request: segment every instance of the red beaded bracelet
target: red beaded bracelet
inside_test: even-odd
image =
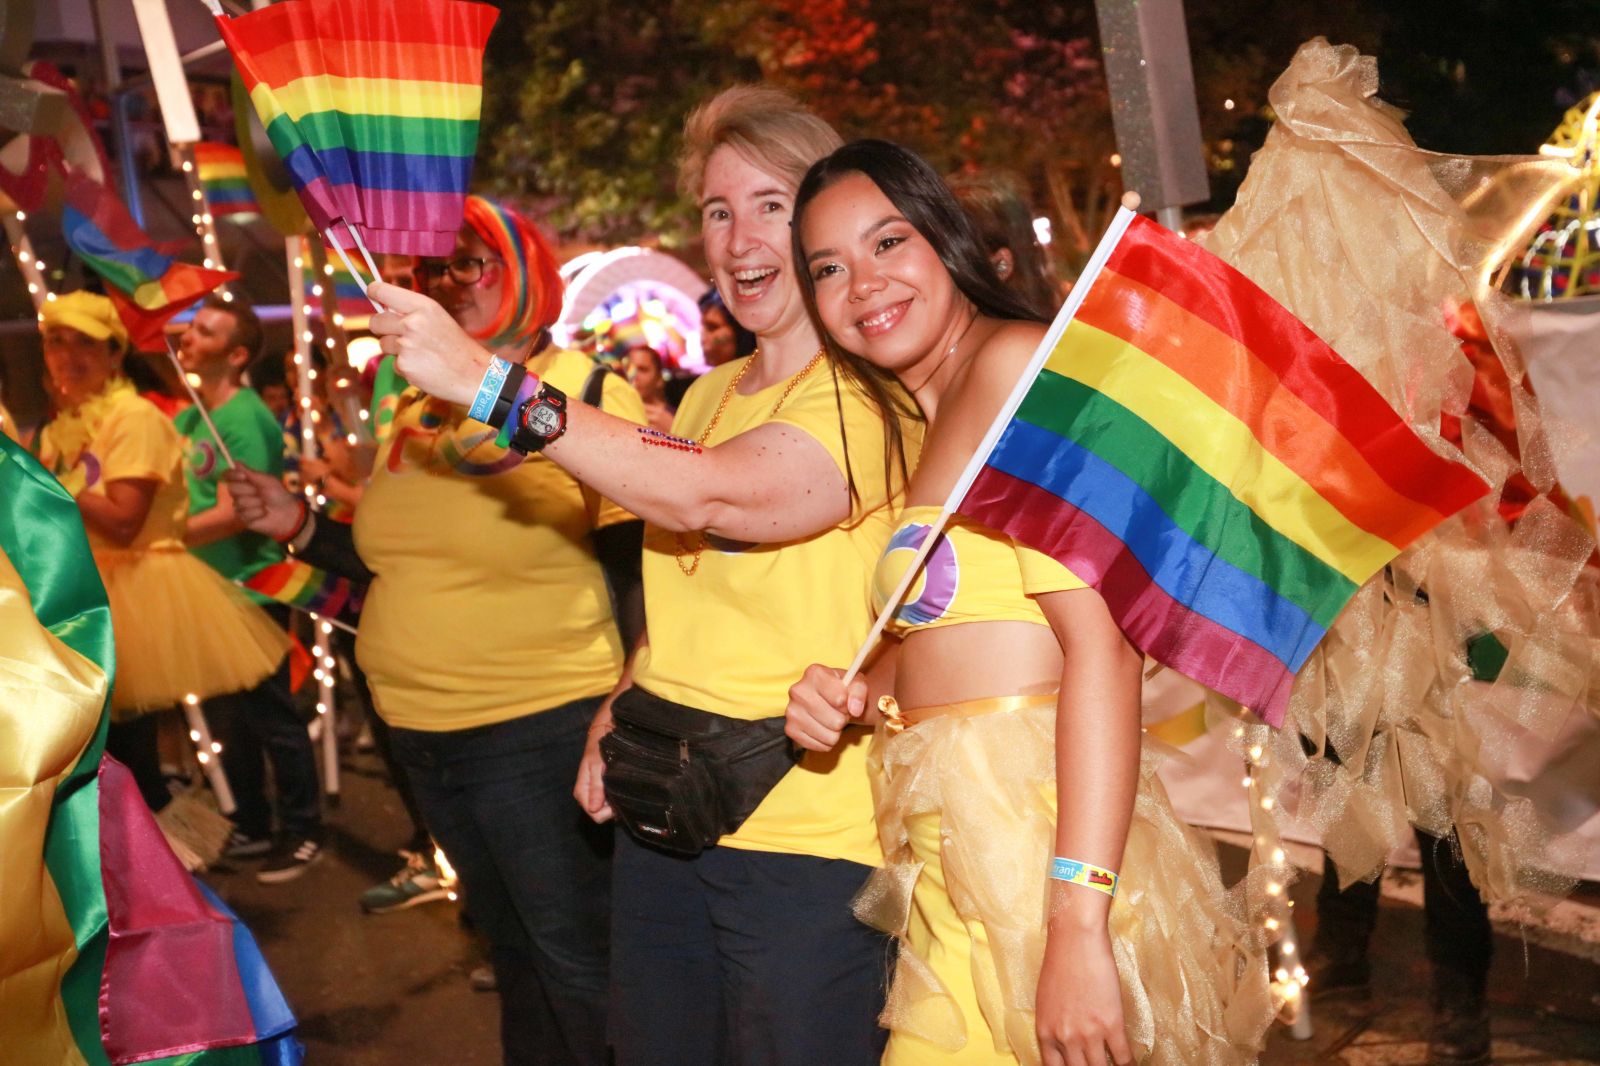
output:
[[[696,441],[671,435],[650,427],[636,427],[642,443],[648,446],[663,447],[695,454],[701,454],[704,448]]]

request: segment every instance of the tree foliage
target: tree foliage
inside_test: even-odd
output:
[[[491,44],[479,175],[494,190],[523,198],[565,237],[608,242],[655,237],[672,246],[692,234],[693,215],[675,194],[675,166],[683,119],[692,107],[734,81],[762,80],[791,89],[848,137],[881,136],[913,146],[944,171],[996,166],[1013,172],[1055,218],[1067,244],[1085,247],[1121,187],[1110,159],[1115,149],[1099,52],[1093,0],[519,0],[502,0],[503,20]],[[1213,208],[1225,209],[1271,122],[1266,92],[1301,42],[1319,34],[1379,56],[1385,97],[1413,112],[1411,129],[1425,147],[1454,152],[1531,152],[1569,104],[1591,88],[1600,59],[1593,0],[1344,0],[1186,0],[1199,107],[1213,174]]]
[[[1026,2],[1002,2],[984,9],[962,0],[567,0],[537,3],[506,2],[505,22],[521,29],[517,48],[504,46],[505,28],[490,58],[490,85],[517,85],[515,96],[493,102],[486,122],[481,174],[495,190],[536,200],[548,222],[567,236],[614,241],[653,233],[669,245],[684,239],[692,221],[674,192],[674,171],[682,122],[689,109],[721,88],[740,80],[763,80],[792,90],[848,137],[879,136],[907,143],[944,169],[1005,165],[1048,196],[1054,175],[1078,175],[1085,145],[1102,161],[1109,155],[1111,139],[1100,67],[1083,22]]]
[[[675,164],[684,117],[693,106],[726,84],[760,77],[759,68],[709,41],[698,22],[670,0],[554,0],[550,2],[507,0],[486,65],[486,112],[480,146],[480,177],[492,191],[534,202],[546,223],[567,237],[597,241],[631,240],[651,233],[669,245],[688,231],[688,217],[675,192]]]

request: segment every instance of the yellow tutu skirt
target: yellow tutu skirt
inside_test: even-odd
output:
[[[183,549],[95,553],[95,560],[108,593],[116,645],[116,673],[112,701],[113,721],[126,720],[146,712],[170,708],[190,694],[203,698],[253,688],[276,670],[289,646],[288,637],[273,619],[207,565]]]
[[[1055,840],[1054,695],[988,700],[919,712],[916,725],[899,732],[879,731],[872,754],[879,832],[887,859],[855,902],[858,918],[901,939],[897,967],[882,1021],[892,1031],[885,1066],[1040,1063],[1033,1008],[1045,944],[1050,864]],[[1121,980],[1126,1028],[1138,1062],[1160,1066],[1224,1066],[1254,1062],[1273,1014],[1264,941],[1246,928],[1243,902],[1222,887],[1213,845],[1176,816],[1155,772],[1155,758],[1147,747],[1109,928]]]

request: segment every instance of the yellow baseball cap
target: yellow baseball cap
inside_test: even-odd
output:
[[[109,298],[85,291],[75,291],[46,302],[40,314],[41,330],[59,326],[74,329],[96,340],[110,339],[119,350],[126,349],[128,341],[127,329]]]

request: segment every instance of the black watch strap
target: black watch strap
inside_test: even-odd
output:
[[[535,454],[565,433],[568,401],[563,391],[547,383],[541,383],[540,388],[521,410],[514,412],[515,428],[510,439],[510,447],[523,454]]]

